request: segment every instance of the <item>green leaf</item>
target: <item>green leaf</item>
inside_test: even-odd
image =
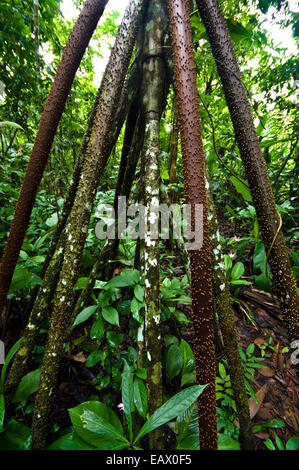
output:
[[[14,122],[7,121],[4,121],[0,122],[0,128],[5,127],[9,127],[15,129],[24,130],[20,125]]]
[[[106,335],[107,339],[107,340],[112,348],[118,348],[118,346],[122,343],[124,335],[125,334],[117,334],[112,331],[108,331]]]
[[[103,321],[101,317],[98,317],[92,326],[90,333],[90,338],[92,339],[96,339],[99,341],[101,340],[104,334],[105,330],[104,322]]]
[[[226,379],[227,375],[226,373],[225,366],[224,367],[223,363],[220,362],[218,368],[219,366],[219,372],[220,376],[222,379]]]
[[[167,351],[166,356],[166,372],[168,376],[171,380],[180,373],[181,370],[183,366],[183,355],[181,350],[178,346],[172,345],[171,345]]]
[[[21,403],[22,406],[24,406],[29,396],[36,392],[38,388],[41,370],[39,368],[35,370],[31,372],[30,372],[24,376],[18,386],[15,394],[12,401],[14,403]]]
[[[127,420],[128,426],[130,443],[132,440],[133,431],[132,414],[134,411],[134,396],[133,379],[133,375],[126,361],[124,361],[124,370],[122,376],[121,391],[122,389],[122,401],[124,408],[124,412]]]
[[[136,442],[143,436],[147,434],[155,429],[160,426],[170,421],[183,412],[193,404],[198,397],[203,391],[207,385],[195,385],[184,390],[180,392],[173,397],[160,407],[149,419],[142,427],[139,432],[134,442]]]
[[[245,270],[245,268],[242,262],[237,262],[233,267],[231,274],[233,280],[237,280],[244,274]]]
[[[139,302],[143,302],[144,298],[144,290],[142,286],[138,284],[134,288],[134,294],[136,298]]]
[[[56,226],[58,222],[58,216],[56,211],[55,213],[46,220],[46,225],[51,228],[52,227]]]
[[[76,434],[77,433],[68,433],[52,443],[47,449],[48,450],[95,450],[96,448],[87,444],[87,443],[81,440]]]
[[[299,437],[293,437],[289,439],[286,444],[286,450],[299,450]]]
[[[98,307],[97,305],[93,305],[86,308],[78,314],[72,326],[72,328],[88,320],[96,311]]]
[[[9,351],[7,355],[4,363],[2,367],[0,381],[0,431],[2,431],[3,427],[5,412],[4,388],[4,386],[5,376],[7,368],[13,357],[19,349],[22,339],[21,337],[12,347]]]
[[[7,428],[4,432],[0,434],[0,450],[29,450],[32,442],[31,431],[28,427],[21,423],[19,423],[12,419],[8,424]]]
[[[253,427],[253,433],[257,433],[268,428],[283,428],[285,427],[285,423],[281,420],[275,419],[271,419],[264,422],[258,424]]]
[[[124,315],[128,314],[131,310],[131,300],[126,300],[122,302],[121,302],[118,307],[118,310],[121,315]]]
[[[224,254],[224,259],[225,271],[228,272],[232,267],[232,260],[228,255]]]
[[[164,169],[160,174],[162,179],[169,180],[169,171],[166,169]]]
[[[146,380],[146,369],[144,368],[139,368],[141,369],[137,369],[136,374],[136,376],[144,380]]]
[[[143,381],[137,378],[134,381],[134,399],[135,405],[139,413],[142,417],[144,419],[146,419],[147,409],[147,393],[145,385]]]
[[[88,367],[92,367],[105,358],[105,351],[97,350],[92,352],[91,353],[88,357],[85,364],[87,368]]]
[[[91,401],[81,404],[69,410],[70,417],[76,433],[79,437],[90,446],[100,449],[108,445],[110,445],[112,440],[121,443],[128,443],[121,424],[116,414],[111,409],[101,402]]]
[[[137,322],[141,322],[141,317],[140,319],[139,312],[142,307],[143,307],[143,303],[141,303],[136,299],[138,298],[134,297],[131,303],[130,308],[133,317]]]
[[[187,373],[182,373],[181,383],[181,387],[182,387],[188,384],[192,384],[196,383],[196,375],[195,371]]]
[[[102,315],[105,320],[109,323],[114,325],[119,326],[119,315],[117,311],[114,307],[103,307],[102,310]]]
[[[36,285],[40,285],[42,282],[41,278],[35,274],[31,272],[26,268],[17,266],[14,273],[12,281],[10,286],[9,293],[12,294],[22,289],[28,288],[28,289],[33,287]]]
[[[249,202],[252,202],[252,198],[250,190],[247,185],[245,181],[241,180],[240,182],[236,177],[232,176],[230,179],[233,184],[238,192],[242,195],[243,199]]]
[[[193,352],[190,346],[186,341],[182,339],[180,345],[180,349],[182,353],[183,357],[183,371],[182,369],[183,374],[189,373],[194,371],[195,365],[195,361]]]
[[[221,450],[240,450],[240,443],[231,437],[227,435],[220,433],[218,435],[218,449]]]
[[[271,440],[272,439],[267,438],[264,442],[265,446],[270,450],[276,450],[275,446]]]
[[[190,322],[184,313],[180,312],[179,310],[175,310],[173,314],[179,322],[180,323],[184,325],[188,325]]]
[[[253,266],[254,270],[259,269],[263,272],[265,271],[265,258],[266,256],[265,249],[264,245],[262,241],[258,241],[255,248],[253,258]]]
[[[116,288],[127,287],[137,285],[140,280],[140,274],[138,270],[133,269],[124,269],[121,273],[121,274],[115,277],[106,283],[107,284],[103,287],[106,291],[107,289]]]
[[[252,354],[254,353],[255,347],[255,345],[256,344],[252,343],[247,347],[246,352],[247,356],[252,356]]]

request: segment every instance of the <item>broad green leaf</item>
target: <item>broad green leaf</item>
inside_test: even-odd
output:
[[[218,449],[221,450],[240,450],[240,443],[231,437],[227,435],[218,433]]]
[[[15,420],[11,420],[8,424],[6,430],[0,434],[0,450],[29,450],[31,447],[32,439],[31,435],[31,431],[28,427],[21,423],[16,422]]]
[[[52,443],[47,449],[48,450],[95,450],[96,448],[87,444],[87,443],[81,440],[76,434],[77,433],[68,433]]]
[[[238,280],[244,274],[245,270],[245,268],[242,262],[237,262],[233,267],[231,274],[233,280]]]
[[[42,282],[41,278],[34,273],[30,272],[27,268],[17,266],[14,273],[12,281],[10,286],[9,293],[12,294],[20,290],[27,288],[31,288],[35,286],[36,285],[40,285]]]
[[[112,348],[118,348],[118,346],[122,343],[124,335],[125,334],[117,334],[112,331],[108,331],[106,335],[107,339],[107,340]]]
[[[72,328],[88,320],[96,311],[98,307],[97,305],[93,305],[86,308],[78,314],[73,324]]]
[[[141,369],[137,369],[136,373],[135,371],[137,377],[142,378],[140,379],[146,380],[146,369],[144,368],[139,368]]]
[[[139,284],[138,283],[135,287],[134,285],[134,294],[136,298],[139,302],[143,302],[144,298],[144,291],[143,287]]]
[[[196,383],[196,375],[195,371],[187,373],[182,373],[181,383],[181,387],[182,387],[188,384],[190,385]]]
[[[92,352],[91,353],[88,357],[85,364],[87,368],[88,367],[92,367],[105,358],[105,351],[97,350]]]
[[[111,307],[103,307],[102,310],[102,315],[105,320],[109,323],[114,325],[119,326],[119,315],[116,309],[115,308],[110,306]]]
[[[40,368],[39,368],[35,370],[31,372],[30,372],[24,376],[18,386],[15,394],[12,401],[14,403],[19,403],[23,406],[25,405],[28,398],[31,395],[37,391],[40,377],[40,372],[41,372]]]
[[[224,259],[225,271],[228,272],[232,267],[232,260],[228,255],[224,254]]]
[[[221,378],[224,379],[227,377],[226,371],[224,366],[220,361],[218,368],[219,366],[219,373]]]
[[[180,312],[179,310],[175,310],[173,314],[179,322],[180,323],[184,325],[188,325],[190,322],[184,313]]]
[[[182,353],[183,357],[183,371],[182,369],[183,374],[190,373],[194,371],[195,365],[195,361],[193,352],[190,346],[186,341],[182,339],[180,345],[180,349]]]
[[[263,272],[264,270],[265,272],[265,258],[266,256],[265,249],[264,245],[262,241],[259,241],[256,245],[254,252],[253,259],[253,266],[254,270],[259,269]]]
[[[143,436],[152,431],[158,427],[170,421],[183,412],[193,404],[198,397],[203,391],[207,385],[196,385],[188,388],[178,393],[159,408],[149,419],[142,427],[137,436],[134,442],[136,442]]]
[[[51,228],[52,227],[56,226],[58,222],[58,216],[56,211],[55,213],[46,220],[46,225]]]
[[[118,311],[121,315],[125,315],[129,313],[131,311],[130,306],[131,308],[131,300],[126,300],[122,302],[121,302],[118,307]]]
[[[139,413],[143,418],[144,419],[146,419],[147,409],[147,393],[145,385],[143,381],[137,378],[134,381],[134,399],[135,405]]]
[[[289,439],[286,444],[286,450],[295,450],[299,451],[299,437],[293,437]]]
[[[271,419],[264,422],[258,424],[253,427],[253,433],[257,433],[268,428],[284,428],[285,426],[285,425],[284,421],[276,419]]]
[[[90,338],[92,339],[96,339],[99,341],[101,340],[104,334],[105,330],[103,319],[100,317],[96,319],[96,320],[92,326],[90,333]]]
[[[178,346],[172,345],[171,345],[167,351],[166,356],[166,372],[168,376],[171,380],[181,372],[183,365],[183,355],[181,350]]]
[[[124,269],[121,273],[121,274],[108,281],[104,287],[105,290],[113,288],[117,288],[133,286],[137,284],[139,284],[138,283],[140,279],[140,274],[138,270],[133,269]]]
[[[138,298],[134,297],[131,303],[130,308],[130,309],[132,313],[133,318],[138,322],[142,321],[141,320],[140,315],[139,317],[139,312],[142,307],[143,307],[143,303],[141,303],[136,299]]]
[[[249,202],[252,202],[252,198],[250,190],[247,185],[245,181],[237,179],[237,178],[233,176],[229,178],[233,184],[238,192],[242,195],[243,199]]]
[[[79,437],[89,445],[98,448],[109,445],[112,440],[122,443],[128,443],[121,424],[116,414],[111,409],[101,402],[91,401],[81,404],[69,410],[70,417],[76,433]]]

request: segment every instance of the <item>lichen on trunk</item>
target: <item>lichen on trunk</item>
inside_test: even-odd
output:
[[[76,197],[69,218],[69,226],[66,230],[67,239],[64,258],[54,302],[51,325],[49,331],[47,344],[41,371],[41,377],[37,394],[33,420],[33,449],[44,449],[49,423],[49,416],[51,404],[51,396],[55,387],[59,364],[63,351],[63,345],[71,317],[71,310],[74,300],[74,287],[78,276],[80,262],[88,229],[89,222],[100,173],[107,161],[103,157],[103,151],[109,130],[112,124],[135,41],[144,3],[143,0],[131,0],[126,10],[120,27],[117,34],[115,42],[103,79],[103,85],[100,99],[82,170]]]
[[[239,438],[242,450],[253,450],[255,448],[249,409],[249,405],[244,380],[244,372],[238,348],[238,342],[233,310],[230,299],[230,291],[225,272],[224,258],[223,258],[220,240],[220,236],[212,190],[208,173],[206,176],[206,183],[208,198],[209,216],[210,238],[212,258],[213,274],[212,278],[213,284],[213,300],[215,307],[214,314],[218,315],[219,322],[224,344],[225,353],[228,363],[228,370],[230,377],[239,420],[240,430],[240,434]]]
[[[144,186],[143,196],[146,209],[146,236],[143,250],[145,283],[145,337],[147,360],[147,386],[149,415],[162,405],[162,380],[161,347],[160,286],[159,239],[151,237],[151,223],[155,223],[158,217],[157,210],[159,206],[159,188],[160,174],[159,170],[160,136],[160,118],[165,105],[165,91],[166,75],[162,49],[165,31],[167,27],[167,17],[161,1],[150,1],[144,34],[143,53],[143,77],[141,91],[142,112],[145,125],[145,131],[142,161],[142,170]],[[163,432],[158,427],[150,436],[150,449],[163,449]]]

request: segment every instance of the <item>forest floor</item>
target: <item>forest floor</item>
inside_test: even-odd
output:
[[[282,351],[289,345],[282,324],[279,307],[274,297],[269,294],[257,290],[250,286],[245,286],[238,294],[239,304],[234,304],[235,319],[239,344],[244,352],[250,344],[255,344],[253,356],[259,357],[266,355],[262,364],[266,367],[254,370],[254,380],[251,384],[259,400],[258,404],[250,397],[250,412],[253,423],[257,424],[273,419],[284,420],[285,428],[264,430],[255,435],[257,448],[265,450],[264,440],[268,437],[274,439],[276,433],[285,444],[290,437],[299,436],[299,387],[294,367],[289,358],[290,354]],[[61,431],[67,426],[72,426],[67,410],[87,400],[96,399],[103,400],[115,410],[117,405],[121,402],[121,392],[111,385],[101,390],[93,384],[98,374],[103,372],[103,367],[99,364],[90,368],[85,367],[85,363],[89,353],[80,346],[75,344],[75,339],[84,336],[88,338],[92,322],[91,318],[90,321],[76,327],[70,340],[69,349],[64,358],[61,365],[56,389],[53,398],[53,407],[51,415],[52,425],[52,434],[51,441],[57,439]],[[115,327],[116,333],[125,332],[124,342],[118,347],[125,352],[131,344],[132,340],[127,333],[129,329],[129,319],[127,315],[120,317],[120,327]],[[171,257],[171,269],[173,277],[182,278],[185,274],[179,254]],[[180,380],[177,376],[171,381],[164,376],[164,390],[168,397],[179,391],[180,387]],[[45,335],[40,335],[34,359],[29,366],[29,371],[35,369],[42,358],[42,347],[44,343]],[[181,327],[180,323],[168,322],[162,324],[162,333],[177,335]],[[217,362],[224,357],[223,342],[220,331],[218,331],[216,345]],[[175,442],[173,432],[165,426],[166,444],[168,449],[174,448]],[[182,337],[192,346],[193,339],[192,327],[184,327]],[[17,332],[22,335],[22,327],[18,328],[14,322],[14,334],[10,326],[8,333],[8,340],[13,344]],[[181,305],[177,307],[191,320],[191,306]],[[165,256],[162,263],[162,270],[169,272],[169,259]],[[32,413],[19,416],[30,427]],[[34,401],[34,394],[29,399],[33,407]],[[227,231],[231,231],[232,227],[227,227]],[[120,416],[122,411],[117,411]]]

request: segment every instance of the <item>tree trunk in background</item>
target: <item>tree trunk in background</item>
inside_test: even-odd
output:
[[[225,21],[219,6],[216,0],[196,0],[199,11],[206,30],[222,83],[234,128],[237,141],[247,177],[256,211],[262,239],[264,243],[274,282],[274,286],[280,305],[289,340],[291,342],[299,339],[299,302],[296,290],[296,284],[292,272],[288,252],[280,226],[280,218],[278,214],[265,161],[262,153],[254,124],[250,106],[237,60]]]
[[[217,423],[215,382],[216,374],[213,321],[211,260],[209,240],[208,210],[205,183],[205,159],[202,141],[195,67],[190,19],[190,5],[189,0],[167,0],[168,6],[173,49],[173,57],[175,81],[182,151],[186,203],[192,205],[193,214],[192,219],[192,228],[195,224],[194,216],[195,204],[201,204],[203,208],[203,243],[201,249],[190,250],[192,312],[193,316],[194,340],[194,353],[196,364],[197,380],[199,384],[210,384],[199,398],[198,405],[200,445],[200,449],[217,449]]]
[[[49,416],[51,404],[51,395],[56,383],[59,364],[63,353],[63,345],[71,317],[71,312],[74,299],[74,287],[78,276],[80,262],[82,255],[99,176],[106,163],[107,158],[104,158],[105,143],[117,109],[120,94],[133,49],[145,0],[131,0],[126,10],[120,27],[117,34],[115,42],[103,80],[102,92],[89,142],[76,196],[69,218],[69,226],[66,230],[67,238],[65,253],[56,295],[55,294],[51,325],[49,331],[47,344],[41,372],[39,387],[37,394],[33,420],[33,449],[44,449],[49,423]]]
[[[38,131],[31,154],[11,225],[9,235],[0,264],[0,314],[5,304],[6,298],[27,228],[39,185],[40,184],[57,128],[76,73],[88,44],[106,5],[107,0],[86,0],[65,48],[41,118]]]
[[[242,450],[254,450],[255,448],[249,409],[249,404],[246,391],[244,379],[244,371],[238,348],[238,342],[233,310],[230,299],[230,291],[225,272],[224,259],[222,254],[219,229],[212,191],[208,175],[207,176],[208,199],[209,213],[210,237],[213,271],[213,299],[215,308],[214,316],[217,312],[221,331],[223,337],[225,354],[228,362],[228,370],[230,377],[239,420],[240,432],[239,439]]]
[[[144,204],[146,208],[146,235],[143,253],[144,258],[145,292],[145,339],[147,358],[147,395],[149,412],[151,416],[162,404],[162,375],[161,352],[160,283],[159,239],[150,238],[150,221],[156,221],[160,215],[155,211],[159,205],[159,199],[160,173],[159,168],[160,138],[160,118],[165,105],[165,84],[166,76],[165,67],[162,55],[162,49],[165,30],[168,24],[167,15],[161,1],[150,0],[144,35],[143,56],[143,78],[141,91],[142,115],[145,125],[144,145],[141,166],[142,164]],[[160,427],[151,433],[149,437],[150,443],[150,449],[163,449],[163,429]]]

